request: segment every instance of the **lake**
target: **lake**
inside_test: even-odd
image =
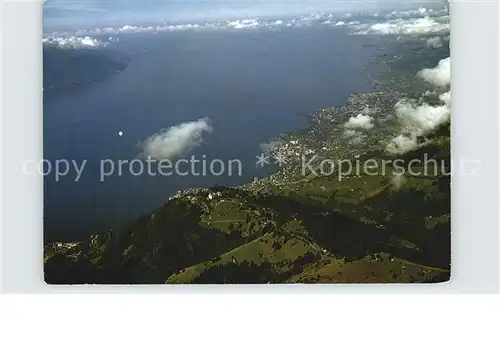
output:
[[[296,131],[307,127],[307,122],[299,113],[343,104],[351,93],[371,91],[370,81],[360,70],[373,55],[373,48],[363,46],[363,36],[349,35],[346,28],[313,26],[296,28],[233,30],[200,30],[143,34],[123,34],[113,48],[129,56],[130,60],[127,68],[103,81],[93,83],[82,89],[46,95],[44,101],[44,158],[53,161],[63,159],[87,162],[79,182],[75,182],[73,173],[56,182],[51,174],[45,177],[45,240],[72,240],[113,227],[159,206],[179,190],[194,187],[205,187],[215,184],[233,185],[245,183],[273,171],[274,166],[257,168],[254,161],[261,152],[261,144],[282,133]],[[202,144],[191,152],[198,158],[229,160],[238,158],[244,166],[242,174],[215,176],[159,176],[122,174],[100,179],[101,160],[132,160],[140,154],[139,143],[159,131],[186,122],[194,121],[208,116],[213,131],[204,135]]]

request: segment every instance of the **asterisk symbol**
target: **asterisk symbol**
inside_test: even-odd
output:
[[[261,155],[255,157],[257,158],[256,165],[262,168],[265,164],[269,164],[269,156],[265,155],[262,152]]]
[[[283,155],[278,155],[273,158],[275,158],[275,162],[274,163],[279,165],[279,167],[282,167],[284,163],[285,165],[286,163],[286,161]]]

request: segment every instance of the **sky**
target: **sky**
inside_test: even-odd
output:
[[[44,21],[45,27],[85,27],[97,25],[135,24],[161,22],[184,22],[206,20],[222,20],[239,19],[258,16],[263,17],[289,16],[314,12],[347,12],[376,11],[390,8],[414,6],[432,1],[405,0],[401,1],[391,0],[46,0],[44,4]],[[441,2],[444,0],[435,0],[432,2]]]

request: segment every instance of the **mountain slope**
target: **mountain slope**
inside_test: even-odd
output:
[[[45,276],[48,283],[143,283],[289,283],[366,282],[427,282],[446,281],[449,277],[450,239],[450,198],[449,175],[443,174],[408,177],[405,184],[395,188],[391,170],[385,175],[370,176],[366,175],[344,177],[341,181],[332,176],[311,177],[301,182],[292,182],[276,185],[271,183],[254,190],[216,186],[209,189],[188,190],[180,196],[170,199],[164,206],[113,231],[92,235],[89,239],[74,243],[52,243],[45,248]],[[425,146],[410,154],[403,155],[409,160],[431,155],[449,161],[449,131],[446,126],[432,136]]]

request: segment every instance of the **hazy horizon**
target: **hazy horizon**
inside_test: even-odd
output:
[[[390,0],[375,0],[371,1],[345,0],[302,1],[294,0],[213,0],[207,1],[185,0],[144,1],[138,0],[90,0],[86,1],[68,0],[44,0],[44,25],[45,29],[54,27],[79,28],[101,25],[116,25],[150,23],[241,19],[245,17],[256,17],[291,16],[316,12],[370,12],[406,8],[413,8],[446,2],[442,0],[425,0],[421,1],[409,0],[398,1]]]

